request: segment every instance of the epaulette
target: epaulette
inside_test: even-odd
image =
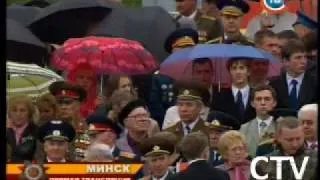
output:
[[[258,146],[265,145],[266,144],[270,144],[274,143],[274,139],[273,138],[271,139],[267,139],[260,142]]]
[[[119,156],[131,159],[134,159],[136,155],[133,153],[129,152],[121,151],[119,155]]]
[[[207,19],[215,21],[216,19],[217,18],[205,15],[202,15],[201,18]]]
[[[223,38],[222,36],[219,37],[212,40],[207,41],[205,44],[214,44],[220,42],[222,42]]]

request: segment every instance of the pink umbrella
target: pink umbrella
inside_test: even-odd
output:
[[[53,54],[51,64],[56,68],[60,70],[68,71],[72,69],[79,64],[84,63],[89,63],[95,70],[99,75],[106,74],[123,74],[132,75],[143,74],[147,74],[152,72],[158,68],[158,64],[154,57],[138,42],[125,39],[121,38],[115,38],[97,37],[89,36],[91,37],[69,39],[64,43],[62,47],[56,50]]]

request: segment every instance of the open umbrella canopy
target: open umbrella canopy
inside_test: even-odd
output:
[[[161,63],[168,55],[164,48],[165,39],[178,27],[177,23],[169,13],[162,8],[154,6],[156,7],[145,7],[136,9],[128,8],[119,8],[115,9],[108,15],[96,26],[88,33],[89,35],[104,36],[120,37],[128,39],[137,41],[143,44],[145,48],[149,50],[157,59]]]
[[[23,64],[11,62],[10,61],[6,63],[7,86],[7,96],[11,96],[21,94],[26,94],[34,98],[36,98],[48,92],[48,88],[52,82],[64,80],[63,78],[52,71],[48,69],[46,69],[34,64]]]
[[[43,11],[30,22],[29,26],[33,33],[37,35],[40,39],[46,42],[61,44],[66,40],[70,38],[79,37],[83,37],[92,24],[98,22],[103,19],[106,14],[110,12],[113,8],[117,7],[117,4],[108,1],[102,0],[68,0],[66,1],[59,1],[43,9]]]
[[[41,8],[28,6],[15,5],[11,5],[7,7],[7,18],[9,18],[18,22],[26,26],[32,21],[34,17],[38,15],[42,11]]]
[[[251,68],[252,72],[255,76],[264,75],[271,77],[279,75],[281,67],[281,62],[269,53],[265,51],[249,46],[238,45],[232,44],[201,44],[191,48],[187,48],[172,54],[160,65],[160,74],[168,76],[178,80],[187,79],[192,78],[192,62],[196,61],[200,59],[206,58],[210,59],[212,64],[213,70],[214,83],[230,84],[229,72],[228,71],[226,62],[230,59],[234,58],[248,60],[251,62]]]
[[[45,60],[47,57],[47,50],[46,45],[42,42],[31,32],[21,24],[13,20],[9,19],[7,19],[7,27],[6,25],[7,31],[6,41],[7,49],[7,59],[9,59],[17,62],[28,63],[35,63],[41,65],[45,64]]]
[[[58,49],[53,53],[52,58],[52,66],[60,70],[69,71],[78,65],[82,63],[86,63],[90,64],[95,71],[99,74],[126,74],[131,75],[144,74],[151,73],[158,68],[158,64],[152,55],[138,42],[125,39],[121,38],[113,38],[91,37],[86,37],[84,38],[77,38],[71,39],[65,42],[62,47]]]

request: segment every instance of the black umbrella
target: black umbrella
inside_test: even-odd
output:
[[[177,23],[169,13],[160,7],[145,7],[137,9],[125,8],[119,8],[115,9],[99,24],[95,27],[88,33],[89,35],[104,36],[110,36],[121,37],[141,42],[161,63],[168,55],[164,48],[165,39],[177,28]]]
[[[38,15],[41,11],[41,8],[28,6],[12,5],[11,5],[7,7],[7,18],[9,18],[18,22],[26,26],[27,25],[32,21],[34,17]]]
[[[91,24],[98,22],[104,18],[107,13],[111,11],[111,9],[117,7],[117,4],[103,0],[64,0],[55,3],[45,8],[43,8],[43,12],[34,18],[32,22],[30,22],[29,26],[33,33],[39,37],[43,41],[53,43],[62,44],[66,39],[72,38],[83,37],[86,33]]]
[[[6,55],[8,60],[11,60],[16,62],[29,63],[34,63],[38,64],[42,66],[46,64],[45,62],[48,56],[47,54],[47,50],[46,45],[39,40],[35,35],[33,35],[31,31],[26,28],[21,24],[13,20],[9,19],[8,18],[6,22],[7,24],[6,28],[7,32],[6,41],[7,55]]]

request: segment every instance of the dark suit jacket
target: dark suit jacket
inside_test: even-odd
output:
[[[299,108],[305,104],[316,103],[316,99],[317,93],[316,88],[317,90],[317,83],[314,77],[309,73],[305,73],[303,78],[298,97]],[[284,72],[283,74],[277,78],[271,81],[270,84],[275,90],[277,94],[277,108],[288,108],[289,106],[289,95],[287,81],[286,75]]]
[[[238,108],[234,99],[234,97],[232,93],[232,89],[230,88],[223,88],[217,96],[216,101],[214,101],[214,104],[212,109],[215,110],[221,111],[227,113],[231,115],[239,120],[241,124],[243,124],[247,122],[256,117],[255,109],[251,106],[250,101],[251,101],[250,97],[251,89],[249,91],[249,96],[244,115],[243,119],[240,118],[240,115],[238,111]],[[232,126],[236,129],[240,129],[240,125],[236,123]]]
[[[37,138],[37,132],[38,128],[35,124],[31,123],[26,127],[26,128],[22,134],[22,141],[21,143],[17,145],[14,130],[11,128],[7,128],[7,133],[6,131],[7,139],[7,143],[10,145],[11,149],[11,156],[10,161],[13,162],[23,162],[26,160],[32,161],[34,157],[36,151],[37,145],[37,141],[36,136]]]
[[[204,160],[199,160],[189,165],[187,169],[177,174],[168,180],[228,180],[230,179],[228,174],[225,172],[221,170],[215,168],[206,161]]]

